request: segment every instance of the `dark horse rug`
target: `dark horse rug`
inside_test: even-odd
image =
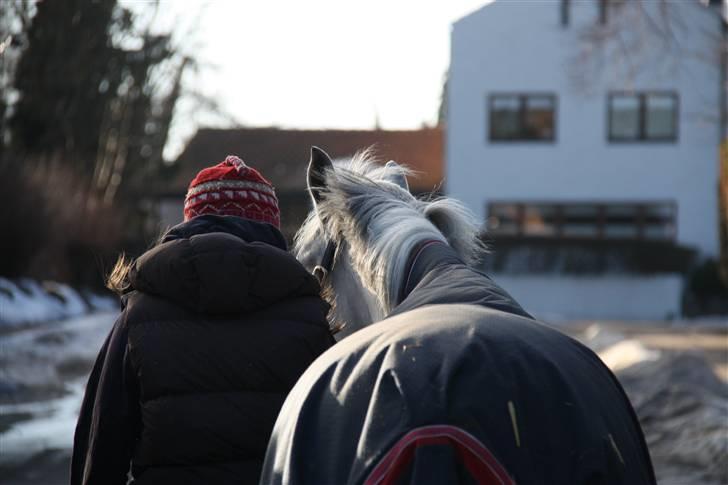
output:
[[[655,484],[650,458],[641,430],[630,403],[616,378],[592,351],[571,338],[530,318],[506,293],[485,276],[462,264],[442,264],[450,248],[434,248],[415,288],[389,318],[354,333],[323,354],[301,378],[283,406],[271,439],[260,483],[317,484],[439,484],[462,483],[503,484]]]

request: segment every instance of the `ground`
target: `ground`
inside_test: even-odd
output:
[[[589,345],[615,370],[639,415],[652,455],[660,485],[707,485],[728,484],[728,469],[724,466],[728,451],[728,321],[711,322],[656,322],[652,323],[600,322],[582,322],[556,325],[559,329]],[[108,312],[37,325],[0,328],[0,484],[15,485],[25,484],[58,485],[67,483],[73,431],[86,377],[95,356],[114,320],[116,313]]]
[[[562,326],[562,330],[589,345],[614,370],[630,399],[641,423],[660,485],[709,485],[728,484],[728,468],[724,459],[728,454],[728,336],[728,321],[707,322],[659,322],[649,323],[591,322]]]

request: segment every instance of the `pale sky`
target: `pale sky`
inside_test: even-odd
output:
[[[345,0],[207,0],[162,0],[158,15],[160,29],[174,25],[179,37],[203,65],[200,73],[186,77],[187,85],[212,97],[238,122],[247,126],[277,126],[289,128],[373,128],[377,116],[382,129],[407,129],[435,123],[444,76],[449,62],[450,28],[452,22],[486,4],[491,0],[371,0],[354,2]],[[190,136],[198,125],[221,125],[222,121],[189,109],[188,103],[182,103],[166,155],[175,156],[185,138]],[[143,9],[144,0],[125,0],[124,4]]]

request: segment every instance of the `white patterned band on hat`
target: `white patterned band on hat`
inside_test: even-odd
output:
[[[278,210],[278,201],[275,195],[268,195],[260,193],[256,190],[237,190],[229,188],[219,191],[211,191],[200,193],[194,196],[189,196],[185,198],[184,207],[186,209],[200,203],[218,203],[215,201],[248,201],[253,205],[256,201],[262,203]]]
[[[203,192],[219,191],[241,189],[249,189],[258,191],[275,197],[275,191],[268,185],[255,182],[240,180],[215,180],[199,184],[189,189],[186,197],[191,197]]]
[[[214,203],[217,201],[249,201],[252,205],[256,201],[263,203],[278,210],[278,203],[275,197],[269,196],[252,191],[241,191],[210,192],[201,194],[197,196],[185,198],[184,207],[186,209],[199,203]]]

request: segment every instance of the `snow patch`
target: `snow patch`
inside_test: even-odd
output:
[[[71,393],[58,399],[33,403],[16,405],[0,405],[0,414],[8,414],[16,412],[32,412],[35,419],[21,422],[10,428],[7,432],[2,434],[2,453],[0,453],[0,465],[20,462],[44,450],[51,449],[71,449],[73,445],[73,438],[80,405],[85,391],[84,381],[76,381],[70,388]]]
[[[10,417],[18,415],[17,421],[8,423],[9,428],[0,433],[0,466],[21,462],[39,452],[50,449],[71,449],[76,421],[86,382],[86,377],[104,340],[107,336],[119,312],[114,312],[96,313],[30,327],[22,327],[17,331],[0,336],[0,415]]]
[[[630,340],[624,340],[609,347],[598,354],[601,359],[611,370],[616,372],[646,361],[654,361],[660,358],[660,351],[648,349],[638,341],[629,339]]]
[[[16,326],[24,324],[52,321],[83,315],[95,310],[111,310],[117,307],[114,298],[93,294],[82,296],[79,292],[67,285],[55,282],[47,282],[39,283],[34,280],[25,278],[14,281],[0,277],[0,326]]]

